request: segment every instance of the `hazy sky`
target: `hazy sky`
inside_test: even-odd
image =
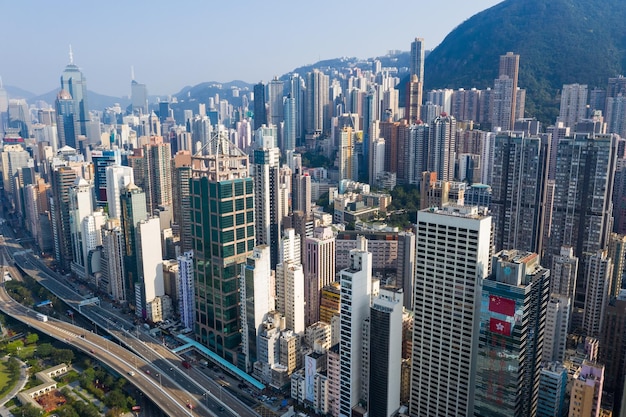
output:
[[[346,56],[365,58],[383,55],[389,50],[409,50],[413,37],[424,37],[427,49],[431,49],[440,43],[449,31],[473,15],[500,2],[500,0],[450,0],[446,2],[419,0],[356,1],[336,0],[267,0],[218,1],[214,0],[139,1],[19,0],[0,0],[1,31],[3,35],[0,41],[0,75],[5,85],[16,86],[40,94],[59,88],[61,72],[69,61],[68,50],[71,43],[75,61],[87,78],[89,89],[104,94],[120,96],[130,94],[130,66],[134,66],[136,81],[148,84],[149,94],[174,94],[186,85],[194,85],[204,81],[228,81],[238,79],[249,82],[266,81],[300,66],[313,63],[318,60]]]

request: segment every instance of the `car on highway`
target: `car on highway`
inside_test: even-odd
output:
[[[135,374],[135,372],[133,371],[129,371],[128,374],[130,376],[134,376]]]
[[[192,404],[188,402],[186,405],[189,409],[193,409],[193,405]]]
[[[151,374],[150,370],[146,370],[146,372],[145,370],[146,374],[150,375]]]

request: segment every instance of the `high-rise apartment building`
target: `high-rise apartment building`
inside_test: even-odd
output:
[[[109,288],[108,292],[116,302],[126,303],[127,299],[127,293],[125,277],[124,250],[124,243],[123,232],[120,226],[120,220],[118,218],[107,221],[101,230],[102,248],[101,263],[102,279],[107,282]]]
[[[475,395],[474,416],[499,416],[504,417],[536,415],[537,409],[539,380],[547,306],[549,295],[549,282],[550,272],[539,264],[539,257],[536,253],[514,250],[503,250],[494,256],[492,265],[493,273],[483,284]]]
[[[565,408],[565,402],[568,377],[567,369],[558,362],[547,363],[540,371],[539,394],[537,412],[537,417],[557,417],[562,416]]]
[[[305,242],[305,257],[304,262],[306,317],[306,325],[309,326],[320,320],[320,307],[321,293],[323,288],[335,280],[335,237],[331,227],[324,227],[315,229],[312,237],[306,237]]]
[[[52,217],[55,260],[63,271],[69,271],[73,257],[72,256],[72,251],[69,202],[70,200],[69,191],[77,177],[76,173],[70,166],[60,166],[52,170],[51,175],[51,189],[52,193],[51,206],[51,217]]]
[[[626,299],[623,294],[620,297],[611,299],[607,304],[599,340],[600,344],[599,355],[599,361],[606,365],[605,374],[605,380],[604,389],[614,396],[614,410],[619,410],[623,402],[623,392],[626,373]]]
[[[476,384],[476,372],[480,323],[478,316],[482,299],[482,282],[489,274],[491,238],[491,217],[479,212],[479,208],[447,205],[440,209],[433,208],[419,211],[417,219],[415,274],[414,291],[414,315],[411,394],[409,411],[411,415],[430,416],[471,415],[474,408],[474,391]]]
[[[325,132],[330,131],[330,116],[329,83],[329,77],[319,70],[315,69],[313,72],[307,73],[306,80],[305,102],[304,106],[305,118],[305,130],[307,134],[313,134],[317,132]]]
[[[264,143],[262,147],[254,150],[254,162],[253,167],[254,171],[255,229],[256,245],[267,245],[270,249],[272,270],[276,267],[279,258],[278,251],[282,218],[288,214],[283,212],[281,202],[281,196],[279,184],[280,154],[280,149],[269,143]]]
[[[428,150],[429,157],[428,164],[428,171],[436,172],[438,180],[447,181],[453,181],[455,177],[456,145],[456,119],[452,116],[446,114],[442,114],[435,118],[430,125],[429,133]]]
[[[589,416],[598,417],[600,414],[601,403],[603,392],[605,366],[585,360],[580,367],[574,374],[570,397],[569,417],[585,417]]]
[[[253,364],[258,360],[258,340],[265,315],[274,309],[274,290],[271,286],[272,280],[272,273],[270,265],[270,248],[266,245],[255,246],[252,253],[246,260],[246,264],[242,265],[241,278],[241,312],[242,334],[242,349],[245,356],[246,371],[251,373]]]
[[[562,246],[572,246],[573,255],[585,262],[584,254],[593,254],[605,247],[611,230],[613,181],[616,156],[616,136],[599,134],[597,135],[576,135],[560,140],[557,150],[555,183],[551,215],[551,225],[549,242],[544,251],[544,264],[552,266],[552,258],[560,253]],[[584,308],[585,300],[585,276],[579,273],[573,303],[573,308]],[[583,264],[581,271],[587,271]]]
[[[412,74],[410,79],[407,84],[406,93],[405,117],[411,124],[420,121],[420,112],[422,103],[423,85],[417,74]]]
[[[504,55],[500,56],[499,69],[499,75],[500,79],[507,78],[512,81],[510,88],[510,114],[508,118],[509,122],[509,126],[498,125],[504,129],[513,129],[516,118],[516,107],[517,99],[516,99],[518,88],[519,69],[520,55],[508,52]],[[506,102],[509,100],[508,96],[503,98]],[[497,88],[493,89],[497,91]],[[506,89],[508,92],[508,87]]]
[[[178,280],[177,284],[178,292],[178,305],[181,322],[186,328],[193,329],[194,323],[194,281],[193,252],[188,251],[177,258],[178,266]]]
[[[579,84],[564,84],[561,93],[561,102],[557,122],[562,122],[567,127],[574,128],[579,121],[586,118],[587,104],[588,86]]]
[[[600,250],[595,253],[585,255],[585,260],[584,264],[585,268],[584,275],[586,279],[585,288],[585,299],[582,329],[585,335],[593,337],[598,337],[601,330],[611,285],[611,278],[613,274],[613,265],[606,250]]]
[[[555,294],[551,294],[547,307],[546,314],[546,319],[543,350],[543,360],[547,362],[563,362],[565,357],[565,353],[568,330],[569,319],[571,312],[571,298]]]
[[[151,136],[150,143],[144,146],[145,170],[144,189],[146,193],[147,203],[147,208],[150,214],[159,207],[172,205],[172,186],[171,163],[171,155],[170,144],[163,141],[163,138],[159,136]]]
[[[548,140],[537,137],[525,137],[522,133],[504,132],[496,135],[493,164],[492,198],[490,207],[493,217],[495,250],[510,249],[517,249],[531,252],[542,253],[542,247],[545,192],[545,186],[547,176]]]
[[[173,214],[173,221],[178,230],[178,234],[180,238],[181,246],[183,252],[187,252],[192,249],[191,232],[190,189],[189,185],[192,171],[191,166],[191,152],[187,151],[179,151],[172,160],[172,192]]]
[[[241,340],[239,292],[241,267],[254,248],[254,185],[249,173],[248,156],[229,142],[225,135],[220,133],[214,136],[206,154],[197,154],[192,157],[192,178],[190,182],[190,202],[192,233],[192,245],[194,252],[195,320],[196,338],[221,357],[243,368],[245,363],[240,363],[238,354]]]
[[[352,417],[352,409],[362,400],[360,396],[363,360],[363,348],[362,329],[365,319],[369,317],[370,301],[372,286],[372,255],[367,250],[367,241],[360,236],[357,248],[350,252],[350,266],[340,272],[341,303],[340,324],[340,343],[339,347],[340,363],[340,374],[339,417]]]

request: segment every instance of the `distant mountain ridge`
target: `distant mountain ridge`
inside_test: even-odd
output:
[[[509,51],[520,55],[520,67],[519,86],[527,90],[527,114],[553,123],[558,109],[558,92],[564,84],[575,83],[588,84],[590,88],[606,86],[608,78],[624,73],[626,66],[626,2],[622,0],[507,0],[475,15],[450,32],[441,44],[435,48],[425,61],[425,88],[483,88],[491,86],[498,73],[499,57]]]

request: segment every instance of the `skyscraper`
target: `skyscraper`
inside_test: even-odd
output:
[[[133,114],[148,114],[148,93],[146,84],[139,83],[133,79],[131,81],[131,102]],[[169,115],[166,113],[163,120]]]
[[[550,272],[539,264],[539,257],[536,253],[514,250],[503,250],[494,256],[492,276],[483,283],[476,379],[474,415],[483,416],[519,417],[536,415],[537,409],[540,368],[542,357],[543,339],[549,291],[549,280]]]
[[[150,143],[144,146],[145,169],[146,169],[144,185],[147,199],[147,207],[150,214],[160,206],[172,206],[172,187],[171,164],[171,153],[170,144],[163,141],[163,138],[159,136],[154,136],[150,138]]]
[[[126,274],[125,277],[126,281],[124,286],[127,292],[126,301],[135,303],[135,287],[139,282],[139,277],[137,255],[138,252],[136,234],[136,229],[138,222],[148,219],[148,214],[146,208],[146,196],[144,192],[134,184],[130,182],[122,191],[120,196],[121,206],[121,221],[124,238],[124,257]],[[141,311],[142,305],[134,306]]]
[[[121,220],[121,202],[120,197],[123,189],[130,184],[135,182],[132,168],[125,166],[114,165],[106,167],[106,194],[109,218],[116,218]]]
[[[582,329],[585,335],[593,337],[598,337],[601,330],[605,311],[609,296],[613,266],[611,259],[608,256],[607,251],[600,250],[592,254],[586,254],[585,259],[585,275],[586,280],[585,289],[585,299]]]
[[[115,301],[123,303],[127,301],[127,293],[125,277],[124,250],[124,245],[123,232],[121,228],[119,218],[113,220],[109,220],[101,230],[102,236],[102,247],[101,269],[103,278],[108,284],[109,288],[109,293]]]
[[[269,143],[262,145],[261,149],[254,149],[254,180],[255,190],[254,194],[255,200],[255,236],[257,245],[266,245],[270,248],[271,258],[271,266],[273,270],[278,262],[278,251],[282,218],[288,214],[281,211],[281,196],[279,188],[280,149]]]
[[[52,192],[51,207],[51,214],[53,226],[55,260],[59,265],[63,271],[69,271],[72,259],[72,251],[69,202],[70,201],[69,190],[77,177],[75,172],[71,167],[65,166],[61,166],[52,170],[51,175],[51,188]]]
[[[99,149],[91,151],[91,156],[94,167],[94,183],[95,201],[97,207],[104,207],[108,204],[107,193],[108,188],[107,185],[107,167],[114,165],[121,165],[121,155],[118,149],[111,150],[107,149],[101,150]]]
[[[574,128],[577,122],[586,117],[587,106],[588,85],[572,84],[564,84],[561,93],[561,102],[557,122],[562,122],[565,127]]]
[[[87,125],[89,121],[89,111],[87,103],[87,90],[86,79],[80,70],[78,66],[74,64],[73,57],[73,53],[70,46],[70,61],[64,70],[60,79],[61,85],[61,89],[68,92],[73,102],[73,110],[75,115],[74,119],[78,124],[80,131],[75,133],[87,136]]]
[[[410,79],[407,84],[405,112],[405,118],[411,123],[417,123],[420,119],[420,112],[422,103],[423,85],[416,74],[412,74]]]
[[[548,141],[537,137],[526,137],[522,134],[507,132],[496,134],[494,154],[491,208],[493,217],[495,250],[510,249],[517,249],[532,252],[541,253],[543,232],[543,211],[545,199],[545,190],[544,186],[547,180]]]
[[[434,119],[430,125],[429,133],[428,152],[429,156],[428,167],[428,171],[437,172],[437,179],[444,181],[453,181],[455,177],[455,172],[454,174],[456,155],[456,119],[452,116],[443,113]]]
[[[362,372],[363,339],[361,330],[365,319],[369,317],[370,299],[372,287],[372,254],[367,251],[367,242],[364,237],[359,237],[357,248],[350,251],[350,266],[340,272],[341,299],[340,328],[340,343],[339,347],[340,361],[340,380],[339,417],[352,417],[352,408],[358,404],[361,399],[360,395]]]
[[[308,326],[320,320],[320,304],[322,288],[329,284],[335,280],[335,238],[331,227],[315,228],[313,237],[306,237],[305,244],[306,248],[304,252],[306,257],[303,262],[304,265],[305,281],[306,325]]]
[[[190,189],[189,182],[192,174],[191,163],[191,153],[188,151],[179,151],[172,160],[172,191],[173,213],[173,222],[178,228],[178,232],[183,253],[192,250],[190,207]]]
[[[57,96],[55,103],[57,122],[57,130],[60,147],[68,146],[76,150],[78,142],[77,137],[80,132],[80,126],[75,107],[75,102],[69,92],[65,90],[60,90]]]
[[[265,245],[255,246],[252,253],[246,260],[246,264],[242,265],[241,278],[241,291],[242,315],[241,319],[242,327],[242,349],[245,356],[245,372],[251,372],[253,364],[259,359],[257,354],[258,348],[257,338],[259,337],[265,315],[274,309],[273,299],[274,295],[270,285],[271,281],[270,252],[269,246]]]
[[[482,214],[477,207],[445,206],[440,209],[428,209],[417,212],[416,255],[414,294],[414,315],[411,394],[409,411],[411,415],[430,416],[471,415],[474,408],[474,389],[476,382],[479,324],[478,314],[482,299],[481,289],[483,280],[489,275],[491,230],[491,217]],[[448,293],[453,288],[453,294]]]
[[[411,43],[410,58],[410,76],[416,75],[418,79],[422,86],[424,85],[424,58],[425,54],[424,43],[424,38],[417,38]]]
[[[312,72],[307,73],[306,80],[305,103],[304,107],[305,117],[305,130],[307,134],[313,134],[317,132],[325,132],[330,130],[330,111],[329,88],[329,77],[317,69]]]
[[[274,77],[268,84],[268,92],[269,100],[268,98],[270,120],[268,120],[272,125],[279,126],[284,119],[283,98],[283,82]]]
[[[400,393],[402,353],[402,300],[403,296],[402,291],[396,292],[381,289],[379,296],[374,299],[370,308],[369,337],[368,355],[370,359],[368,374],[369,382],[368,414],[373,417],[391,417],[395,415],[400,406]]]
[[[511,52],[507,52],[506,55],[500,56],[499,71],[499,76],[501,80],[504,76],[512,81],[511,89],[510,114],[508,118],[510,124],[507,126],[499,125],[504,129],[513,129],[516,118],[516,110],[517,94],[519,71],[520,56]],[[504,99],[508,101],[508,98]]]
[[[546,265],[552,265],[552,257],[559,254],[562,246],[573,246],[574,255],[584,263],[584,254],[593,254],[604,248],[608,241],[612,215],[612,204],[611,200],[616,156],[616,138],[612,135],[576,135],[559,141],[557,152],[555,183],[549,244],[544,252]],[[586,276],[579,274],[576,286],[576,293],[573,303],[573,308],[584,308]],[[587,271],[583,264],[582,271]]]
[[[263,125],[267,125],[268,121],[265,100],[265,85],[261,82],[254,86],[253,90],[254,96],[254,131]]]
[[[238,354],[241,340],[239,295],[241,266],[252,252],[255,245],[254,236],[254,183],[249,174],[248,156],[229,142],[223,133],[216,133],[204,153],[192,156],[192,177],[190,181],[190,205],[192,228],[192,245],[194,252],[194,269],[196,333],[198,340],[224,359],[243,368],[245,364],[243,358],[240,363]]]

